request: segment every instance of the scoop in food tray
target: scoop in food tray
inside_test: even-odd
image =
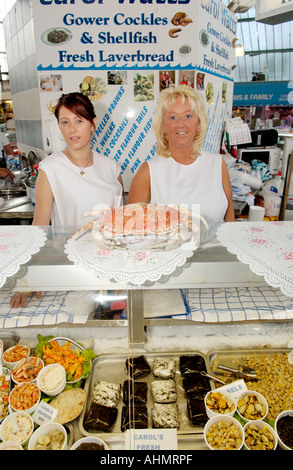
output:
[[[244,365],[240,365],[236,368],[233,368],[225,365],[217,364],[217,368],[223,370],[230,372],[237,375],[238,376],[249,379],[257,379],[255,370],[249,367]]]

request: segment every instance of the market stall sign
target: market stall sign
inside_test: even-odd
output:
[[[235,61],[234,41],[237,27],[237,17],[219,0],[208,1],[188,0],[112,0],[107,2],[103,0],[32,0],[33,16],[39,20],[34,23],[34,31],[42,117],[43,144],[45,152],[61,151],[65,148],[53,113],[61,93],[80,91],[92,100],[99,122],[92,144],[94,150],[116,161],[121,169],[125,191],[128,191],[132,178],[141,164],[155,155],[156,144],[152,126],[152,118],[159,93],[164,88],[182,83],[196,88],[203,96],[208,111],[209,123],[203,150],[219,152],[224,120],[232,108],[233,72]]]
[[[251,106],[255,105],[257,106],[261,105],[266,106],[266,105],[273,106],[286,106],[293,103],[293,95],[291,99],[293,87],[293,82],[285,81],[271,82],[262,81],[260,82],[242,82],[234,83],[233,106]]]

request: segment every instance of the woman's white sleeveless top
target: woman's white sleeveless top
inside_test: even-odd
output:
[[[51,219],[51,224],[55,226],[72,226],[83,225],[87,219],[79,219],[79,217],[86,212],[94,209],[97,204],[104,204],[114,206],[119,206],[122,202],[122,186],[117,179],[120,173],[120,169],[114,160],[94,152],[93,165],[85,169],[85,174],[80,176],[80,169],[76,166],[67,158],[63,152],[55,152],[40,162],[39,168],[45,172],[51,187],[54,197]]]
[[[207,152],[202,152],[193,163],[186,165],[177,163],[172,157],[166,158],[157,155],[152,159],[148,161],[150,173],[151,189],[151,203],[174,204],[184,204],[193,205],[192,209],[196,212],[200,212],[210,226],[221,223],[227,210],[228,202],[222,186],[222,159],[221,155]]]

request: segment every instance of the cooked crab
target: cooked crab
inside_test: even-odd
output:
[[[75,238],[92,228],[92,237],[95,241],[103,239],[109,245],[122,246],[126,239],[130,244],[132,236],[134,244],[138,237],[154,236],[163,238],[180,237],[186,238],[186,233],[194,230],[194,223],[188,210],[181,206],[168,206],[157,204],[138,203],[117,207],[108,207],[83,214],[82,217],[91,216],[98,217],[83,226],[74,236]],[[203,220],[200,216],[196,214],[197,217]]]

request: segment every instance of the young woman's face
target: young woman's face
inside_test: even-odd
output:
[[[172,104],[170,104],[165,113],[163,121],[163,129],[168,138],[169,148],[188,149],[188,150],[192,148],[193,142],[200,125],[200,121],[196,113],[192,111],[190,103],[187,98],[183,104],[181,98],[179,98]]]
[[[94,124],[87,120],[83,118],[78,116],[72,112],[64,106],[61,106],[59,113],[58,119],[59,127],[61,131],[65,141],[69,149],[77,150],[82,149],[90,143],[92,135],[92,132],[95,128],[95,122]]]

